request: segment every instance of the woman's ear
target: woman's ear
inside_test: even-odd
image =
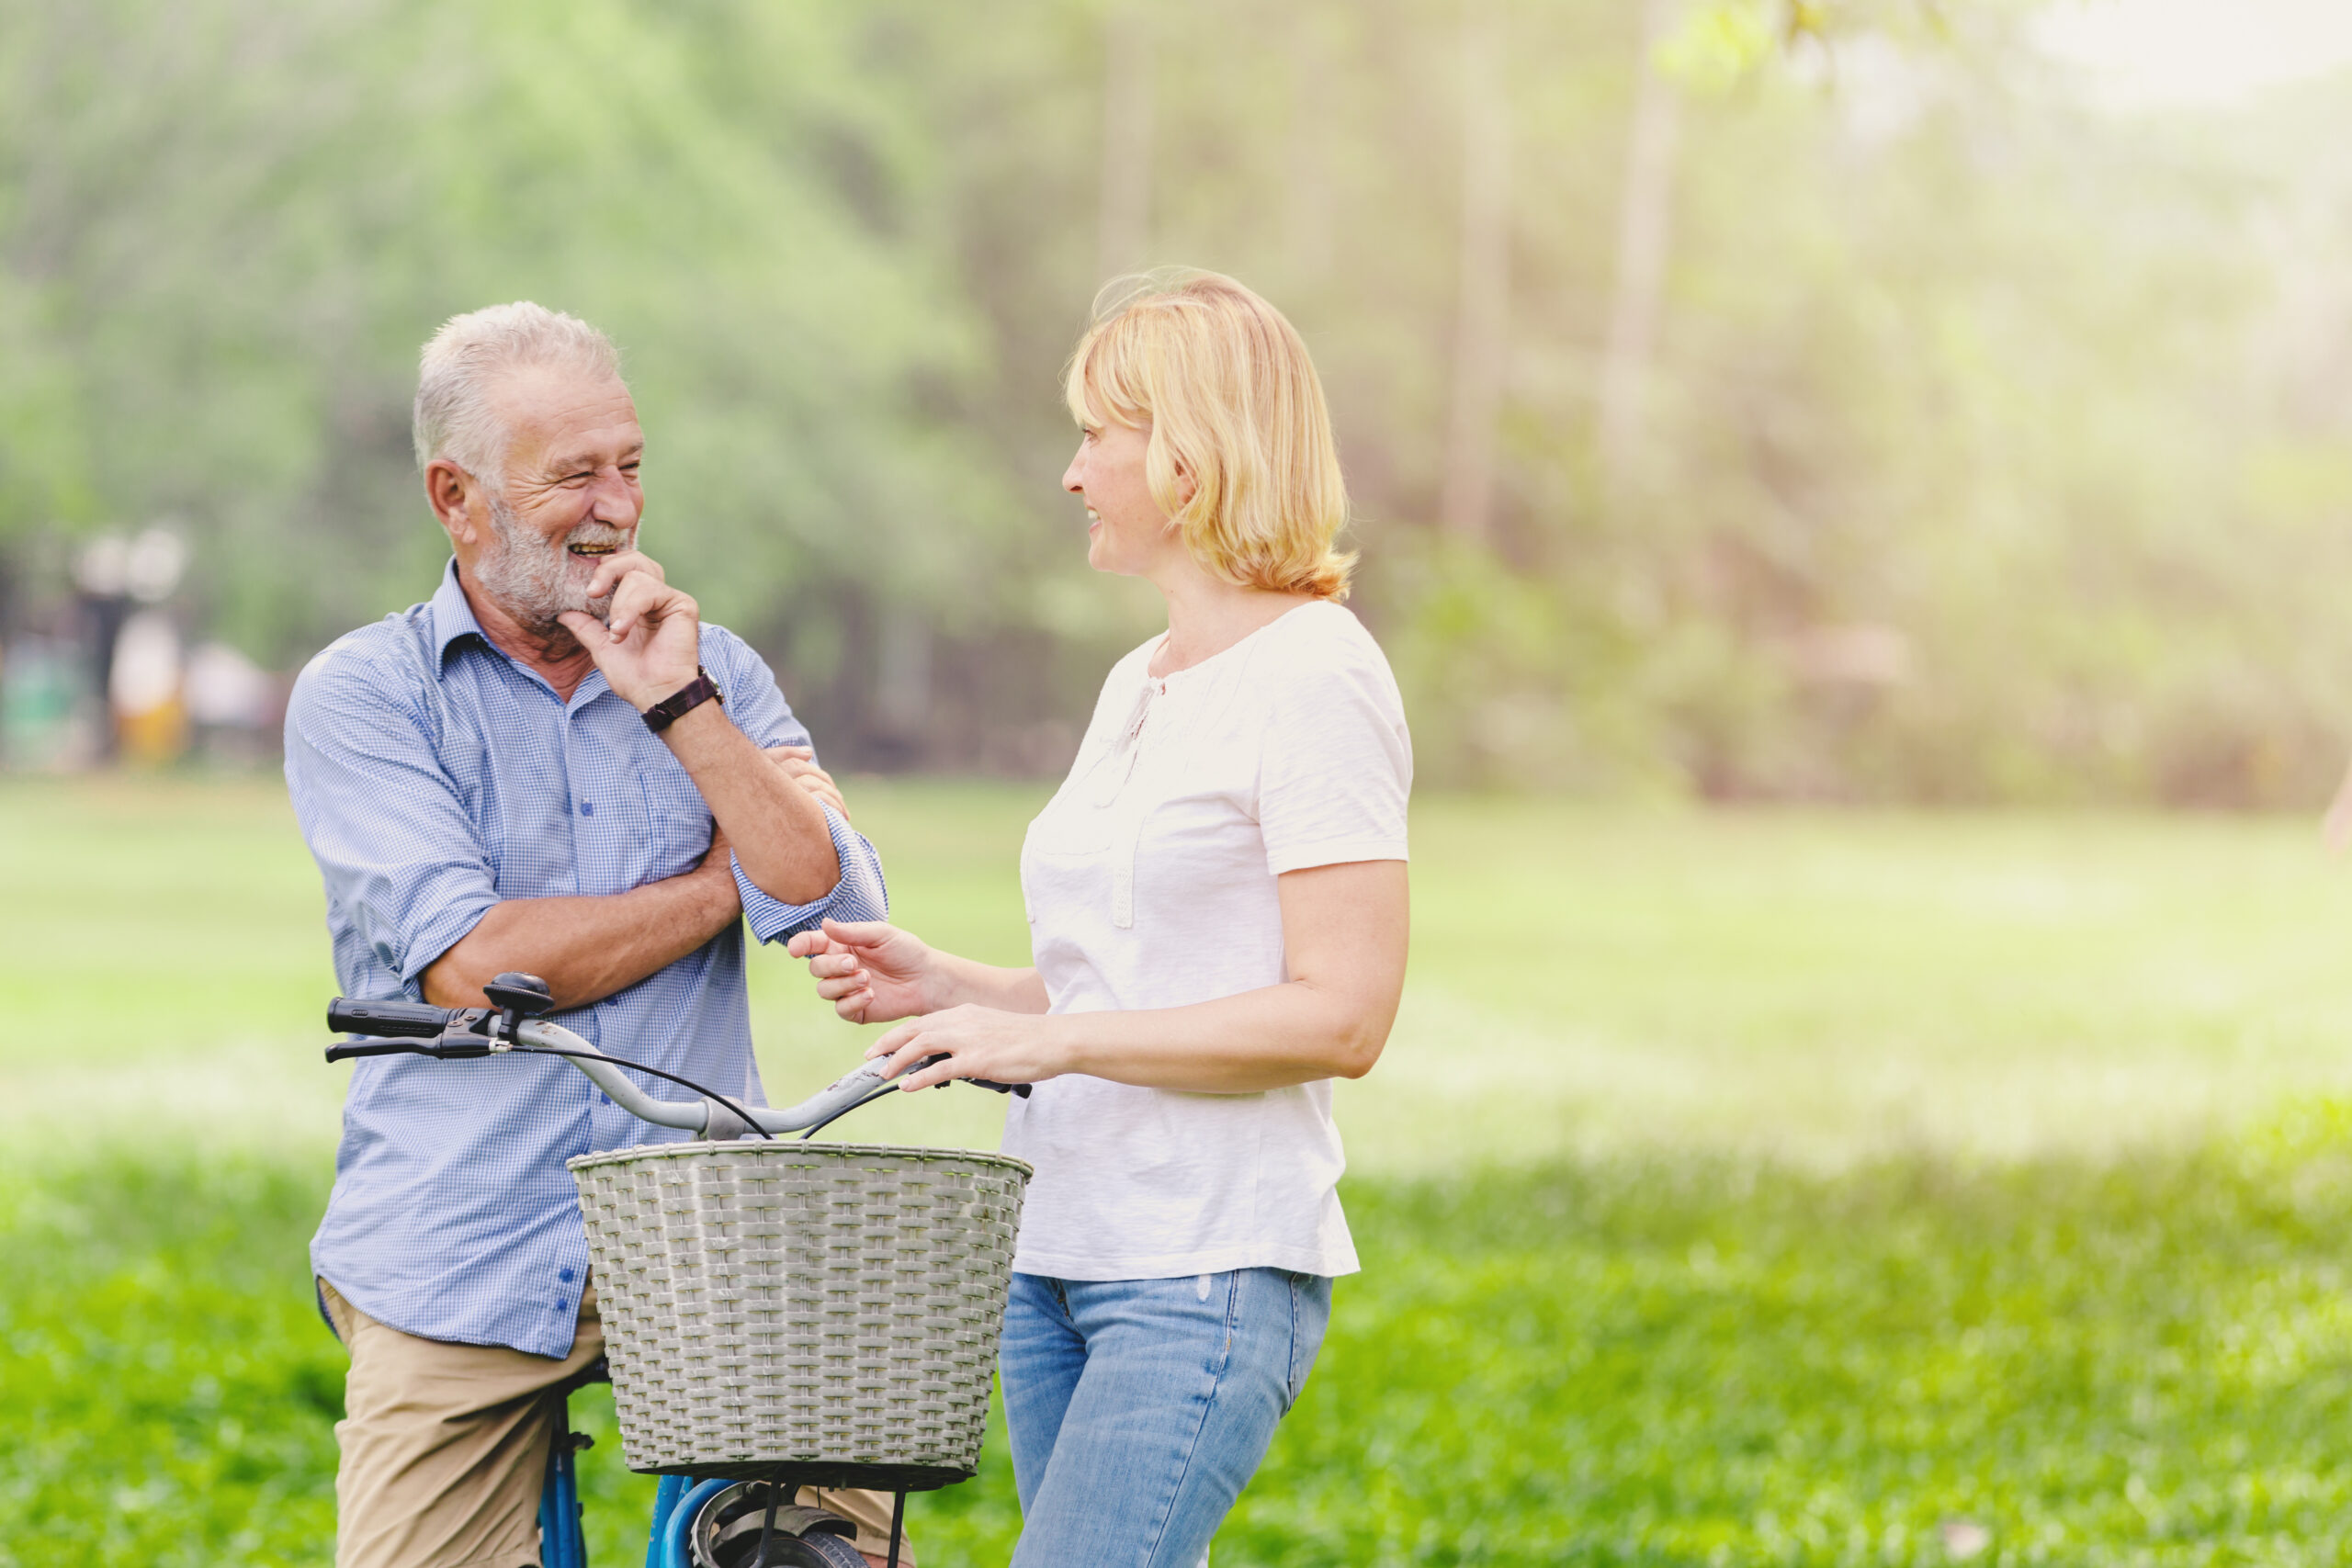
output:
[[[1199,479],[1188,464],[1179,457],[1173,460],[1174,486],[1180,510],[1189,506],[1199,491]]]

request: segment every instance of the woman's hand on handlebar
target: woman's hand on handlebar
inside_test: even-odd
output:
[[[902,1076],[900,1089],[921,1090],[964,1077],[1010,1085],[1040,1082],[1067,1070],[1051,1047],[1046,1021],[1035,1015],[967,1004],[903,1021],[867,1047],[867,1058],[890,1057],[885,1077]],[[909,1071],[918,1063],[938,1056],[946,1057],[917,1071]]]
[[[820,931],[803,931],[791,937],[786,949],[793,956],[807,959],[820,996],[834,1004],[838,1016],[854,1023],[888,1022],[923,1012],[932,1005],[929,991],[936,967],[934,953],[914,934],[884,921],[843,922],[826,919]]]

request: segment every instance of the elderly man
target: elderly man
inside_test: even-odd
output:
[[[880,871],[763,661],[636,552],[643,437],[611,343],[577,319],[520,302],[452,319],[424,349],[413,430],[427,497],[455,556],[432,600],[339,639],[297,682],[286,726],[287,778],[303,831],[323,874],[336,972],[345,995],[481,1006],[483,982],[504,969],[543,976],[568,1026],[608,1050],[763,1102],[749,1035],[741,922],[772,942],[831,918],[879,919],[887,901]],[[567,1156],[675,1135],[635,1122],[559,1061],[511,1055],[455,1066],[403,1056],[363,1062],[351,1080],[333,1192],[311,1253],[322,1307],[351,1356],[337,1486],[342,1568],[515,1568],[539,1562],[537,1509],[560,1390],[601,1355],[602,1336]],[[825,1493],[877,1562],[887,1547],[888,1501],[868,1493]]]

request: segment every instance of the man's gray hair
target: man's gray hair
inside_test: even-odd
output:
[[[451,318],[423,347],[413,412],[413,444],[420,468],[439,457],[458,464],[498,495],[504,491],[504,466],[509,434],[492,402],[496,383],[504,376],[520,368],[547,367],[575,371],[584,376],[619,376],[619,355],[605,334],[578,318],[526,300],[482,309]]]

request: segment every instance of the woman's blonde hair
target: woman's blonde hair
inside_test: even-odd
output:
[[[1151,493],[1204,568],[1235,585],[1343,598],[1356,556],[1333,548],[1347,516],[1347,499],[1324,394],[1302,338],[1274,307],[1229,276],[1186,269],[1121,280],[1106,288],[1068,367],[1064,395],[1074,418],[1090,429],[1111,422],[1150,430],[1145,473]]]

